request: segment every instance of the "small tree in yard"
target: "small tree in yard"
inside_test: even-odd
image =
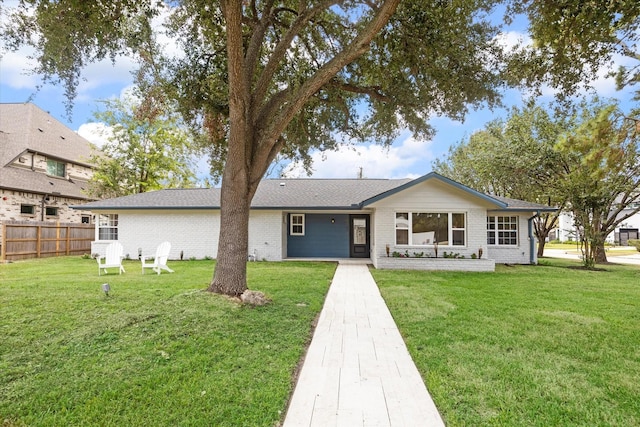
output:
[[[525,49],[511,59],[497,38],[498,30],[490,13],[505,2],[509,14],[524,12],[535,25],[530,26],[536,40],[545,34],[545,22],[557,22],[558,12],[584,10],[582,2],[565,3],[524,1],[461,0],[431,1],[368,0],[364,1],[224,0],[217,2],[198,0],[113,0],[108,2],[67,0],[23,0],[4,26],[2,37],[10,50],[27,44],[35,49],[36,70],[49,81],[63,81],[70,99],[74,96],[81,70],[87,63],[122,54],[133,55],[141,61],[138,82],[148,99],[175,105],[212,153],[212,166],[222,174],[221,219],[217,266],[209,290],[237,296],[246,289],[249,205],[266,170],[278,154],[309,161],[309,150],[334,148],[336,131],[354,141],[373,139],[387,145],[404,128],[423,138],[432,135],[426,120],[435,113],[461,119],[469,105],[498,105],[505,83],[539,84],[550,64],[556,64],[551,83],[569,89],[593,76],[616,44],[611,40],[602,40],[603,49],[576,55],[595,68],[573,67],[576,57],[567,62],[562,48],[593,34],[580,26],[568,26],[576,37],[557,38],[551,35],[554,45],[541,44],[542,55],[533,55]],[[633,2],[623,2],[606,9],[594,8],[600,27],[620,29],[634,25],[639,14]],[[183,50],[172,57],[156,43],[157,16],[167,15],[166,30]]]
[[[640,212],[640,207],[622,212],[627,208],[640,200],[640,120],[625,116],[616,105],[601,105],[596,103],[592,108],[587,108],[583,110],[580,126],[560,141],[557,148],[564,156],[564,177],[557,184],[557,188],[565,193],[579,233],[585,267],[591,268],[597,263],[607,263],[604,243],[607,236],[614,231],[617,226],[636,213]]]

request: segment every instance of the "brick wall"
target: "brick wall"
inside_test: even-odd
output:
[[[280,261],[286,256],[283,246],[283,231],[286,227],[284,215],[281,211],[271,211],[255,210],[250,213],[249,236],[249,253],[256,253],[257,260]]]
[[[518,224],[518,244],[514,246],[488,246],[488,254],[489,258],[495,259],[496,263],[507,264],[530,264],[530,242],[528,234],[528,218],[533,215],[521,214],[518,215],[519,219]],[[536,253],[534,249],[534,262],[537,262]],[[513,213],[502,213],[505,215],[513,216]],[[499,213],[491,213],[491,215],[502,215]]]
[[[491,272],[495,271],[495,261],[491,259],[459,259],[437,258],[387,258],[386,256],[376,260],[375,267],[381,269],[425,270],[426,271],[462,271],[485,272]]]
[[[53,207],[57,208],[58,216],[43,216],[42,207],[43,196],[38,194],[0,189],[0,221],[41,221],[41,220],[54,222],[73,223],[82,223],[82,216],[87,216],[91,224],[94,221],[92,212],[72,209],[68,208],[71,205],[83,204],[83,200],[74,199],[63,197],[50,195],[44,205],[45,207]],[[34,214],[21,214],[21,205],[33,205],[34,209]]]
[[[125,211],[113,212],[118,214],[118,240],[123,244],[125,253],[132,258],[138,258],[138,248],[142,250],[143,256],[153,256],[158,245],[164,241],[169,241],[172,245],[169,259],[180,259],[181,252],[183,259],[195,258],[200,259],[207,257],[217,258],[220,221],[219,211],[181,211]],[[249,252],[253,253],[255,249],[258,260],[282,260],[282,214],[278,211],[252,211],[250,216],[249,239]]]

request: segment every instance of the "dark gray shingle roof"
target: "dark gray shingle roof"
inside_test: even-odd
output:
[[[406,183],[408,179],[391,180],[379,179],[268,179],[261,182],[252,202],[252,209],[276,209],[280,208],[295,209],[352,209],[357,208],[361,201]],[[83,209],[214,209],[220,208],[220,189],[215,187],[210,189],[170,189],[132,195],[111,199],[93,202],[83,206]]]
[[[388,194],[392,194],[394,189],[398,189],[414,181],[406,179],[268,179],[261,182],[252,202],[252,209],[278,209],[299,210],[360,209],[363,202],[376,197],[384,197]],[[92,202],[81,207],[86,210],[165,209],[218,209],[220,205],[220,188],[209,189],[169,189]],[[507,209],[535,211],[549,209],[542,205],[512,199],[484,196],[488,200],[495,200],[496,209]],[[432,173],[425,177],[441,179],[439,175]],[[420,182],[425,178],[421,177],[415,182]],[[477,193],[469,189],[471,194]]]

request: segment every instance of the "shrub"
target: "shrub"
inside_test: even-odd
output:
[[[632,239],[628,240],[628,242],[629,245],[635,247],[640,253],[640,240],[636,239]]]

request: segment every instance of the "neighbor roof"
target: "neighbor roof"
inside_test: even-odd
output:
[[[52,158],[90,167],[90,159],[92,152],[91,144],[86,140],[34,104],[28,103],[1,103],[0,108],[0,187],[15,190],[46,194],[54,193],[70,197],[84,199],[88,198],[84,192],[87,183],[82,181],[74,182],[63,179],[52,178],[44,174],[33,171],[27,168],[19,168],[10,166],[16,158],[26,153],[37,153]]]
[[[500,210],[524,210],[528,211],[549,210],[550,208],[537,204],[485,195],[437,174],[431,173],[415,180],[405,179],[268,179],[261,182],[252,201],[251,209],[326,210],[358,210],[373,202],[431,178],[439,179],[464,190],[475,196],[480,197],[490,202]],[[220,188],[209,189],[168,189],[97,201],[74,207],[88,210],[128,210],[163,209],[220,209]]]

